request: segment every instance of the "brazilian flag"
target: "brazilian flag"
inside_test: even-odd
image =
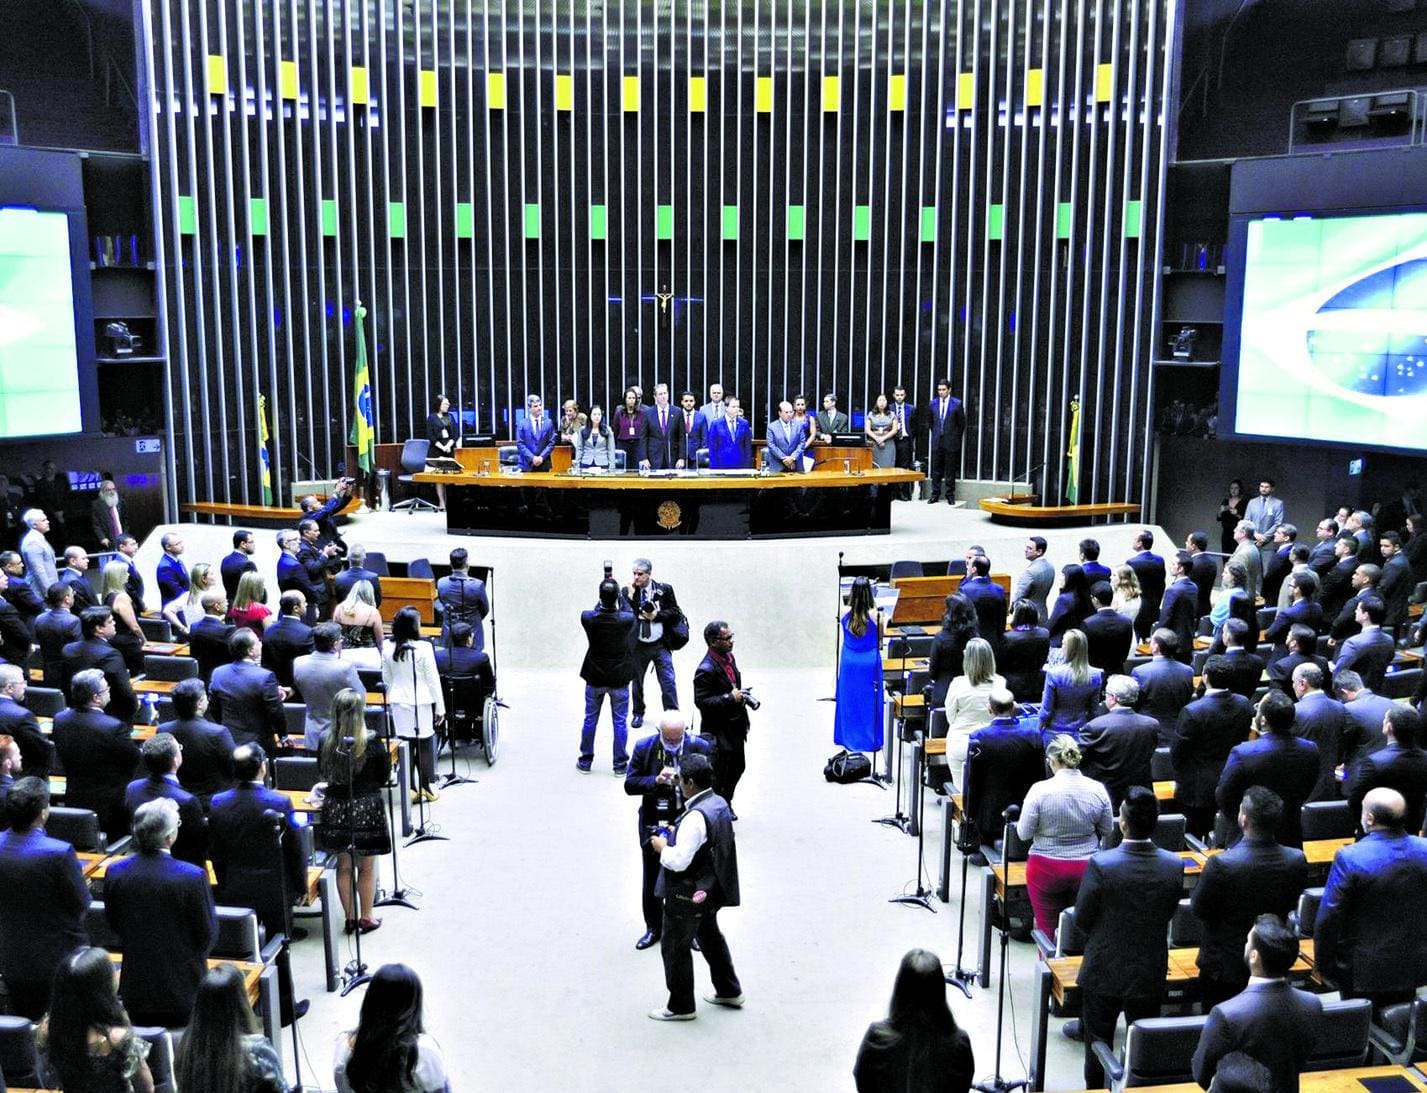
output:
[[[1080,488],[1081,438],[1081,406],[1079,394],[1072,398],[1070,408],[1071,412],[1069,448],[1067,454],[1069,458],[1069,475],[1066,490],[1067,501],[1073,505],[1078,503]]]
[[[269,448],[270,436],[267,420],[266,396],[259,394],[258,399],[258,430],[260,479],[263,505],[268,506],[273,505],[273,496]]]
[[[371,385],[364,329],[364,321],[367,311],[359,302],[354,311],[356,326],[356,342],[353,396],[354,400],[353,417],[349,441],[356,449],[358,466],[364,472],[370,473],[374,466],[375,433]]]

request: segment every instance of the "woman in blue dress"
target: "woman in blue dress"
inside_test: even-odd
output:
[[[883,742],[883,678],[881,656],[881,617],[875,605],[871,581],[865,577],[858,577],[853,584],[849,600],[849,609],[842,619],[842,644],[837,683],[834,734],[834,743],[850,751],[869,752],[879,750]]]

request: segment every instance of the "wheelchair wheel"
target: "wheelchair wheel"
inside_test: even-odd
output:
[[[494,765],[498,756],[499,735],[498,714],[498,707],[495,696],[486,696],[482,709],[482,742],[488,766]]]

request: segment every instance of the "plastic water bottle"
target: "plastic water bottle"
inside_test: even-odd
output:
[[[149,725],[158,725],[158,719],[157,700],[155,695],[146,693],[142,696],[143,716],[143,723]]]

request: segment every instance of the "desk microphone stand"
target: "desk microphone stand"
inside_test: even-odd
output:
[[[925,873],[924,852],[924,825],[922,821],[921,806],[924,795],[918,794],[918,818],[917,845],[918,867],[915,893],[896,896],[887,901],[893,903],[920,906],[933,913],[937,913],[930,899],[933,890],[922,885]],[[914,749],[919,749],[923,746],[919,740],[913,744]]]
[[[1003,921],[1001,931],[995,1066],[993,1077],[972,1086],[981,1093],[1003,1093],[1027,1086],[1026,1080],[1007,1081],[1001,1074],[1001,1065],[1009,938],[1010,932],[1004,902],[1002,909]],[[1020,807],[1013,804],[1004,809],[1003,849],[1001,854],[1003,875],[1003,892],[1009,892],[1009,857],[1012,825],[1019,816]]]
[[[293,1006],[291,1029],[296,1082],[291,1087],[293,1093],[303,1093],[301,1073],[301,1059],[297,1028],[298,1018],[296,1007],[295,990],[292,985],[290,950],[291,895],[288,891],[287,872],[283,841],[283,834],[288,820],[275,809],[265,809],[262,816],[271,823],[276,840],[279,868],[279,885],[284,915],[285,928],[281,936],[279,954],[279,977],[286,969]]]
[[[402,887],[399,872],[397,825],[395,804],[392,784],[389,779],[386,786],[387,807],[389,824],[392,835],[391,850],[393,874],[392,888],[386,896],[380,896],[374,902],[374,906],[398,906],[413,910],[419,909],[411,899],[412,893]],[[383,745],[390,756],[395,738],[386,686],[382,682],[379,687],[382,698],[383,724]],[[401,792],[407,792],[407,787],[401,787]]]

